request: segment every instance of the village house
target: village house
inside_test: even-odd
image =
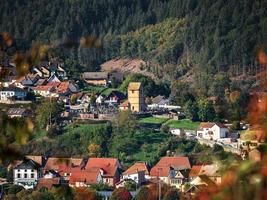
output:
[[[10,108],[7,112],[8,117],[12,118],[17,117],[29,117],[31,113],[30,112],[28,109],[20,108]]]
[[[93,171],[95,169],[101,169],[103,172],[102,176],[104,185],[105,184],[107,184],[111,186],[115,186],[116,183],[120,181],[120,176],[122,167],[117,158],[89,158],[87,163],[85,167],[85,170]]]
[[[38,80],[39,80],[39,76],[37,75],[31,74],[29,74],[25,76],[18,79],[14,82],[14,85],[17,87],[23,88],[28,87],[33,87]]]
[[[229,129],[227,127],[220,123],[208,122],[206,123],[201,123],[197,131],[197,137],[209,140],[211,140],[215,141],[221,138],[223,138],[227,137],[228,133],[229,133]]]
[[[119,105],[119,110],[124,111],[129,110],[129,102],[130,101],[126,100]]]
[[[17,77],[15,76],[7,76],[3,78],[0,82],[0,86],[4,87],[8,87],[14,83],[16,81]]]
[[[165,99],[165,97],[160,95],[157,95],[159,96],[148,98],[146,101],[148,109],[155,110],[160,109],[158,108],[163,108],[165,106],[169,105],[169,99]]]
[[[39,164],[32,160],[26,158],[16,166],[15,166],[13,170],[14,184],[23,186],[26,189],[32,189],[36,186],[39,179],[41,178],[42,174],[41,166]]]
[[[45,97],[56,97],[60,96],[56,93],[56,90],[54,86],[52,85],[43,85],[41,86],[37,86],[32,88],[33,92],[37,95],[39,95]]]
[[[238,146],[240,150],[249,152],[250,151],[258,147],[260,144],[265,142],[265,136],[266,138],[264,131],[263,132],[260,128],[254,127],[253,127],[249,130],[244,131],[242,134],[241,134],[239,139],[237,139],[238,142]]]
[[[91,85],[103,86],[107,86],[108,85],[108,81],[109,75],[107,72],[84,72],[81,76],[82,79],[87,83]]]
[[[191,181],[198,177],[200,173],[202,166],[203,165],[193,165],[190,171],[189,176],[189,181]]]
[[[158,178],[167,184],[179,188],[183,187],[181,186],[188,181],[188,178],[191,167],[188,157],[162,157],[158,163],[151,169],[150,173],[150,177],[153,178]]]
[[[130,167],[124,172],[122,174],[122,180],[133,180],[136,184],[140,185],[145,182],[149,179],[149,172],[146,163],[142,162],[136,162],[135,164]]]
[[[106,96],[102,94],[101,94],[97,96],[95,103],[99,105],[103,104],[104,102],[104,100]]]
[[[74,103],[81,104],[86,104],[90,103],[90,96],[86,93],[82,92],[78,92],[80,93],[75,94],[76,102]]]
[[[81,158],[59,158],[49,157],[44,167],[43,172],[44,174],[49,172],[53,171],[60,175],[63,179],[67,181],[69,180],[72,169],[76,167],[81,167],[83,162],[83,159]]]
[[[51,75],[50,74],[49,70],[45,67],[33,67],[32,72],[32,73],[36,74],[41,77],[43,78],[47,78]]]
[[[55,83],[55,82],[59,83],[62,81],[54,74],[50,76],[47,80],[48,83]]]
[[[40,78],[35,82],[34,86],[36,87],[37,86],[42,86],[47,84],[48,82],[47,83],[47,78]]]
[[[143,91],[142,83],[140,82],[130,82],[128,86],[128,97],[129,107],[132,112],[142,112],[146,110],[146,108]]]
[[[104,171],[101,169],[100,168],[90,169],[72,168],[70,177],[69,181],[69,185],[72,187],[88,187],[93,184],[103,183],[103,177]]]
[[[209,165],[193,166],[192,168],[193,172],[192,170],[189,175],[190,179],[190,184],[193,185],[197,186],[202,185],[206,185],[206,186],[211,182],[216,185],[219,185],[221,182],[222,178],[220,170],[218,165],[214,164]],[[205,177],[208,177],[208,183],[207,181]]]
[[[62,80],[63,80],[67,79],[67,75],[66,72],[58,61],[54,60],[53,61],[47,62],[42,62],[37,66],[32,69],[32,71],[34,74],[38,74],[39,76],[43,78],[47,78],[53,75],[55,75],[61,79]]]
[[[27,94],[28,93],[24,90],[20,88],[14,86],[10,86],[8,87],[4,87],[0,89],[0,100],[5,100],[3,101],[12,100],[24,100],[26,98]]]
[[[122,93],[118,91],[113,91],[109,93],[104,99],[104,103],[107,104],[112,105],[116,105],[120,104],[120,103],[124,98],[125,100],[125,95]]]
[[[76,86],[72,83],[69,81],[65,81],[63,82],[50,82],[45,85],[47,86],[51,86],[55,88],[55,93],[56,93],[60,96],[66,96],[71,94],[72,93],[76,93],[78,90]]]

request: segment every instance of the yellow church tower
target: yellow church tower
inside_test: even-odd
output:
[[[145,100],[144,97],[142,83],[140,82],[130,82],[128,86],[128,99],[129,107],[132,112],[141,112],[146,110]]]

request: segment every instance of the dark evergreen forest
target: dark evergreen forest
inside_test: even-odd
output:
[[[226,72],[231,76],[237,76],[243,74],[254,74],[257,63],[255,58],[259,49],[266,49],[267,39],[267,0],[261,0],[138,0],[57,0],[53,1],[47,0],[7,0],[0,3],[0,31],[6,31],[15,38],[16,42],[16,50],[27,50],[32,44],[38,42],[56,45],[51,54],[60,58],[64,61],[68,70],[74,74],[88,70],[99,70],[99,64],[110,59],[120,57],[139,58],[150,62],[148,69],[160,77],[164,77],[169,81],[181,77],[191,70],[201,75],[203,73],[212,75],[222,71]],[[78,41],[83,36],[97,37],[101,42],[101,48],[83,48],[78,45],[63,51],[58,44],[66,40]],[[11,49],[9,53],[11,54],[15,49]]]

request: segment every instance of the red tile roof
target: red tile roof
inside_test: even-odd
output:
[[[76,182],[82,182],[88,185],[92,184],[96,184],[98,182],[98,178],[100,173],[100,169],[96,170],[82,170],[79,168],[75,168],[71,170],[71,175],[69,180],[69,184],[74,185],[75,185]]]
[[[138,171],[145,171],[145,174],[148,175],[149,175],[149,172],[147,166],[144,162],[136,162],[136,163],[127,169],[123,174],[133,174],[137,172]]]
[[[204,122],[200,123],[199,127],[202,128],[211,128],[216,124],[214,123],[207,122]]]
[[[104,176],[107,177],[113,177],[116,173],[119,167],[120,169],[121,167],[121,166],[119,162],[116,158],[89,158],[85,168],[87,170],[92,170],[98,168],[102,169],[104,172]]]
[[[45,85],[48,86],[58,87],[61,83],[59,82],[49,82]]]
[[[45,85],[48,86],[52,86],[56,89],[57,93],[63,93],[67,92],[68,89],[70,84],[69,81],[64,81],[66,82],[50,82]]]
[[[79,166],[82,164],[82,158],[48,158],[48,159],[44,168],[45,171],[52,170],[59,172],[60,174],[61,175],[65,173],[70,173],[71,169],[71,168]]]
[[[44,187],[50,190],[54,185],[58,185],[60,182],[60,178],[41,178],[40,180],[39,178],[37,185],[36,184],[36,189],[40,189],[40,188]]]
[[[63,93],[67,92],[67,91],[69,87],[69,82],[67,81],[65,82],[61,82],[59,86],[57,88],[57,92],[59,93]]]
[[[129,105],[129,101],[127,100],[123,102],[118,106],[121,107],[128,107]]]
[[[170,169],[172,168],[176,170],[191,169],[190,163],[188,157],[164,157],[151,169],[150,174],[152,176],[168,177]]]
[[[199,129],[201,129],[205,128],[209,129],[213,127],[215,125],[219,126],[221,128],[227,128],[224,124],[217,122],[216,123],[212,122],[202,122],[201,124],[200,122]]]
[[[43,86],[44,85],[40,85],[32,88],[34,89],[32,90],[43,91],[49,91],[55,88],[52,86],[47,85]]]
[[[195,177],[199,176],[202,166],[200,165],[194,165],[194,167],[193,165],[189,174],[189,177]]]
[[[42,166],[43,164],[43,157],[41,156],[35,156],[29,155],[25,157],[34,161],[40,165]]]

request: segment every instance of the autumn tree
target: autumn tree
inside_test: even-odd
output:
[[[51,125],[51,123],[56,121],[56,120],[60,115],[61,109],[61,105],[57,103],[58,102],[54,99],[43,99],[41,103],[37,106],[36,111],[36,120],[40,128],[44,128],[48,125]]]
[[[101,155],[102,149],[101,151],[101,146],[97,144],[93,143],[89,144],[89,145],[87,149],[89,157],[100,157]]]
[[[166,193],[164,196],[163,200],[179,200],[180,198],[179,191],[178,190],[174,188],[170,188]]]
[[[101,200],[102,198],[101,196],[94,191],[90,189],[86,188],[75,188],[75,195],[74,200]]]
[[[126,188],[122,187],[121,187],[119,188],[118,188],[114,190],[110,199],[111,200],[130,200],[132,199],[132,195],[131,194]]]

